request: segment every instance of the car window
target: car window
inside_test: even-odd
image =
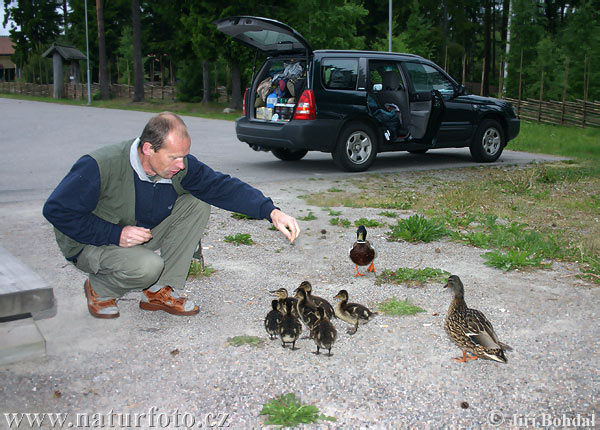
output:
[[[376,92],[384,90],[402,90],[404,87],[402,76],[399,71],[397,63],[384,62],[380,61],[369,61],[369,87],[371,91]],[[390,74],[395,75],[395,78],[389,76]],[[393,84],[393,88],[389,86]]]
[[[435,68],[426,64],[409,62],[405,62],[404,64],[410,78],[416,91],[426,91],[437,90],[442,94],[453,94],[454,88],[452,82]]]
[[[323,59],[321,62],[321,73],[324,87],[330,89],[334,89],[355,90],[357,81],[358,69],[358,59]]]

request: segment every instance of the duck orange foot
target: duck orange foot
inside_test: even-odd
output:
[[[358,269],[358,265],[355,264],[356,268],[356,272],[355,276],[365,276],[365,275],[360,273]]]
[[[463,356],[461,357],[453,358],[452,360],[459,362],[466,362],[470,360],[477,360],[478,358],[479,357],[468,355],[467,356],[465,351],[463,351]]]
[[[375,273],[374,263],[372,262],[368,268],[367,271],[370,272]]]

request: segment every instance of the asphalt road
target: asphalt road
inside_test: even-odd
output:
[[[1,146],[3,157],[6,161],[0,173],[0,202],[16,202],[46,198],[77,159],[82,155],[102,146],[133,138],[140,134],[151,113],[53,104],[0,98],[0,112]],[[310,177],[344,177],[354,174],[341,171],[334,165],[330,154],[311,152],[302,160],[294,163],[282,162],[269,153],[253,151],[244,143],[237,140],[233,123],[229,121],[184,117],[192,138],[192,154],[215,169],[238,177],[254,185],[275,181],[295,180]],[[369,172],[386,173],[404,171],[476,166],[471,158],[468,149],[433,150],[423,155],[415,155],[403,152],[380,154]],[[510,151],[505,151],[496,164],[520,164],[556,158],[550,156]]]

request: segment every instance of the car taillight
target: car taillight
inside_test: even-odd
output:
[[[316,119],[316,112],[314,100],[314,94],[312,90],[309,89],[304,91],[298,101],[295,113],[293,117],[294,120],[312,120]]]
[[[248,90],[247,87],[244,93],[243,100],[243,116],[246,116],[246,98]]]

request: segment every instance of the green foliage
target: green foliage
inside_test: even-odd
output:
[[[331,225],[339,225],[345,228],[349,228],[351,226],[351,222],[347,219],[341,219],[337,217],[333,218],[332,217],[329,221]]]
[[[495,251],[488,252],[482,255],[487,260],[485,263],[486,265],[498,268],[507,271],[513,270],[526,267],[544,267],[545,265],[542,261],[542,257],[531,252],[531,251],[515,248],[513,249],[509,249],[507,252]]]
[[[329,417],[321,414],[316,406],[312,405],[303,404],[300,399],[297,399],[293,393],[287,393],[276,398],[270,399],[267,403],[263,405],[260,415],[267,415],[268,417],[264,424],[267,425],[277,425],[285,427],[293,427],[299,424],[306,424],[315,423],[319,420],[336,421],[336,417]]]
[[[244,345],[248,345],[257,347],[263,345],[264,340],[256,336],[242,335],[240,336],[236,336],[226,339],[229,345],[237,347]]]
[[[340,211],[329,210],[329,215],[335,217],[336,217],[342,214],[342,212]]]
[[[387,211],[383,211],[379,213],[379,215],[391,218],[397,218],[398,216],[399,215],[395,212]]]
[[[237,246],[242,244],[247,245],[251,245],[255,242],[251,239],[251,235],[246,233],[237,233],[239,234],[225,236],[224,240],[229,243],[233,243]]]
[[[203,94],[202,90],[203,86],[202,75],[202,61],[198,58],[185,59],[179,64],[178,71],[177,96],[180,101],[187,102],[201,102]]]
[[[397,284],[422,285],[428,282],[441,282],[451,274],[440,269],[431,268],[427,267],[422,269],[404,268],[401,267],[396,270],[392,270],[386,269],[376,276],[376,284],[388,283]]]
[[[231,217],[238,220],[255,220],[255,218],[249,216],[244,214],[233,212],[235,213],[232,213]]]
[[[343,192],[344,190],[334,187],[332,187],[327,190],[329,192]]]
[[[377,227],[381,225],[381,223],[376,220],[372,219],[360,218],[354,222],[354,225],[358,227],[358,226],[363,225],[366,227]]]
[[[299,220],[306,221],[316,220],[317,218],[313,213],[312,211],[309,211],[309,214],[303,217],[298,217]]]
[[[421,215],[413,215],[407,219],[399,220],[396,226],[391,226],[391,230],[388,234],[388,240],[397,240],[399,239],[411,242],[429,242],[437,240],[448,234],[443,225],[437,222],[427,219]]]
[[[187,278],[194,278],[198,279],[204,277],[209,277],[213,273],[217,271],[209,265],[202,266],[202,264],[195,260],[192,260],[188,273]]]
[[[378,309],[383,313],[390,316],[407,316],[414,315],[421,312],[425,312],[424,309],[412,304],[407,298],[403,301],[398,301],[396,297],[394,297],[383,302],[378,305]]]

